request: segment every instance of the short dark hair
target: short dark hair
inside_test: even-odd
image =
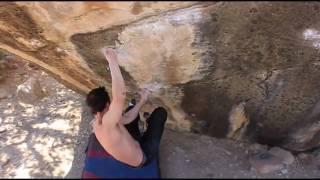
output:
[[[89,107],[90,108],[92,113],[95,114],[98,112],[102,112],[105,108],[107,103],[110,103],[110,98],[107,91],[106,92],[105,87],[97,87],[99,88],[92,89],[88,94],[86,98],[86,102]]]

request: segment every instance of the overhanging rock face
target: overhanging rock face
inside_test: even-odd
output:
[[[269,143],[292,144],[293,139],[288,137],[299,123],[312,124],[317,113],[316,104],[319,100],[320,74],[319,68],[320,32],[320,4],[316,2],[170,2],[22,2],[14,3],[2,2],[0,6],[0,47],[42,67],[67,86],[82,93],[87,93],[90,89],[103,84],[110,88],[111,79],[110,74],[106,69],[107,64],[100,51],[101,47],[107,46],[116,48],[119,54],[119,63],[125,78],[129,97],[141,87],[147,87],[153,90],[155,95],[152,99],[154,104],[166,106],[170,111],[170,126],[182,130],[191,130],[217,137],[226,137],[230,124],[228,119],[232,106],[246,100],[246,113],[250,120],[248,132],[262,142]],[[308,144],[308,148],[316,146],[320,142],[313,139],[312,145]],[[316,114],[311,121],[306,118],[311,112]],[[318,136],[317,130],[311,136]],[[309,136],[306,141],[311,141]]]

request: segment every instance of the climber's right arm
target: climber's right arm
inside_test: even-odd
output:
[[[104,115],[102,118],[102,124],[108,124],[108,126],[113,125],[117,125],[120,121],[122,118],[122,113],[124,108],[126,95],[125,94],[125,87],[124,80],[121,73],[117,60],[117,56],[116,51],[110,48],[106,48],[108,49],[103,49],[103,52],[108,62],[111,73],[112,81],[112,99],[110,104],[109,109]]]

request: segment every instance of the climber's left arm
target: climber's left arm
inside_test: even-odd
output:
[[[123,115],[121,121],[122,124],[128,124],[132,122],[138,116],[139,112],[142,107],[146,102],[150,93],[147,89],[144,89],[139,92],[140,96],[140,101],[130,110]]]

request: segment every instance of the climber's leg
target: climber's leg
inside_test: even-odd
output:
[[[147,120],[147,129],[143,136],[141,141],[140,143],[143,150],[145,154],[146,162],[143,164],[146,164],[151,161],[154,157],[158,156],[160,141],[164,130],[164,126],[167,119],[167,112],[163,107],[159,107],[155,109]]]
[[[131,122],[130,123],[125,125],[126,128],[131,135],[135,140],[140,141],[141,137],[140,131],[139,128],[139,123],[138,125],[140,118],[139,113],[136,118]],[[135,105],[134,101],[133,103],[132,101],[125,111],[126,112],[127,112],[132,109]]]

